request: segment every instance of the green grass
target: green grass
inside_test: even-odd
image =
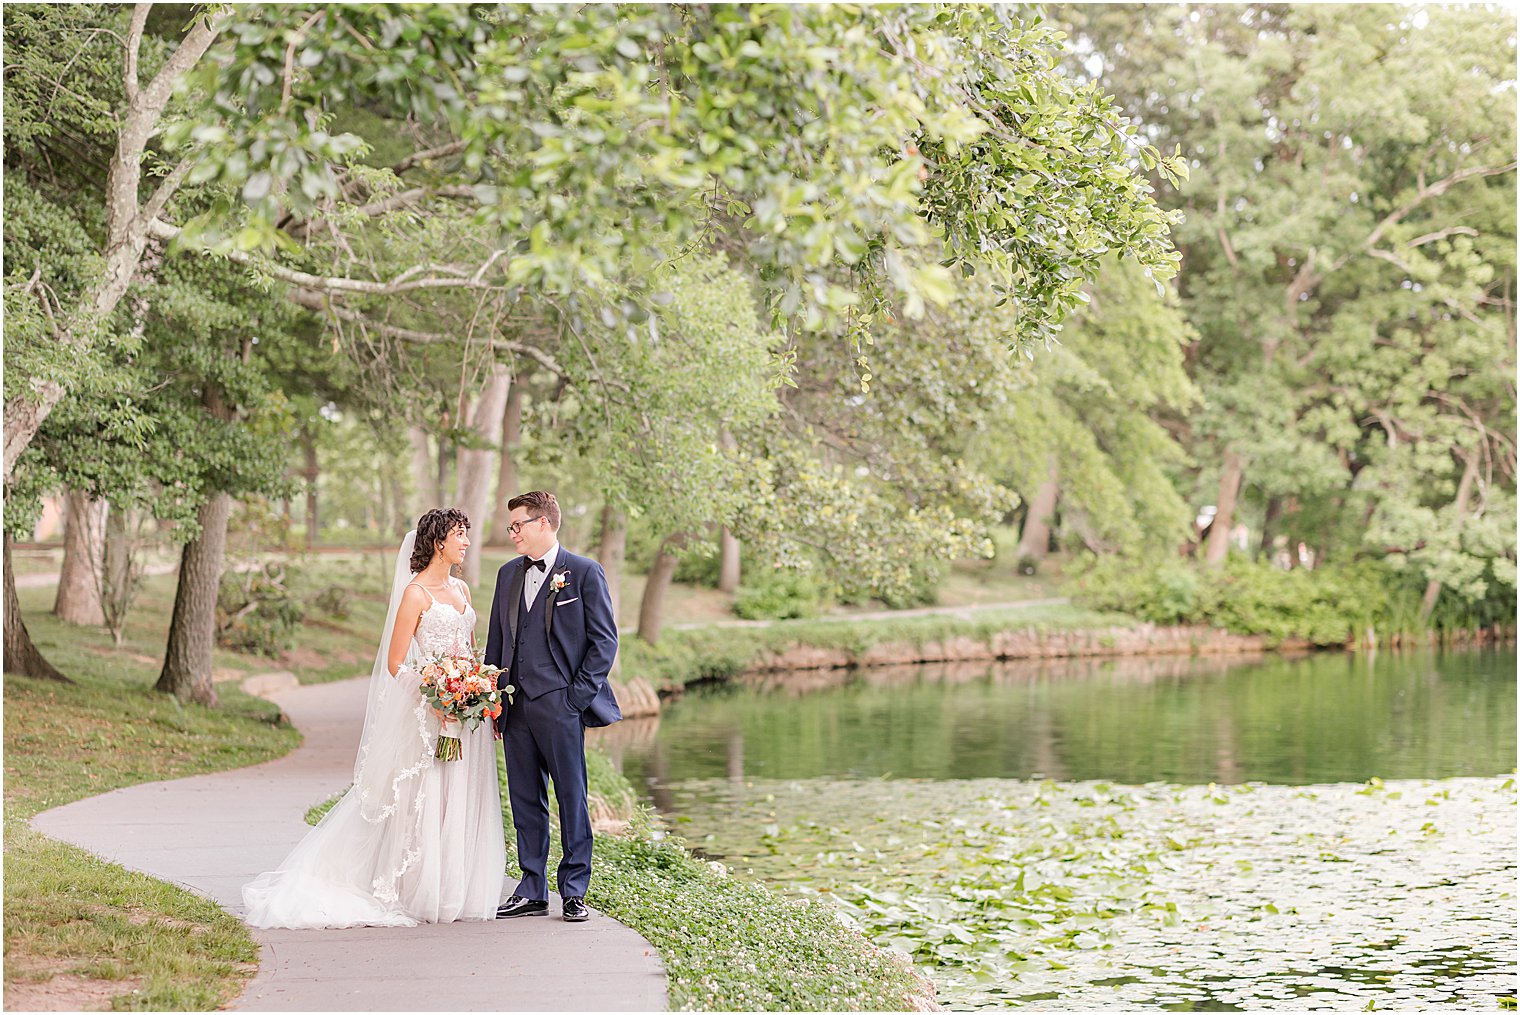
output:
[[[232,684],[220,684],[221,709],[178,704],[173,698],[152,692],[163,636],[148,613],[129,623],[128,642],[115,650],[108,634],[58,623],[33,601],[52,589],[21,591],[30,631],[49,658],[78,683],[70,685],[6,675],[4,690],[5,844],[4,942],[7,1003],[25,995],[26,984],[66,976],[79,996],[64,1007],[101,1007],[119,1010],[213,1010],[234,999],[253,970],[259,949],[242,923],[205,899],[110,863],[32,831],[26,820],[42,810],[123,786],[239,767],[279,757],[298,745],[299,737],[270,703],[244,695]]]
[[[656,947],[666,968],[671,1006],[679,1010],[786,1011],[911,1010],[914,998],[933,999],[932,985],[914,972],[907,958],[882,950],[838,921],[829,903],[786,899],[759,884],[739,878],[693,855],[678,839],[662,834],[649,810],[640,810],[624,836],[598,836],[589,902],[635,929]]]

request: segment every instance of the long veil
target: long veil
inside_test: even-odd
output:
[[[418,648],[414,640],[397,675],[390,674],[388,663],[391,636],[404,589],[414,576],[409,567],[416,533],[407,533],[396,558],[386,618],[370,677],[363,730],[355,762],[353,786],[290,853],[278,870],[263,874],[243,888],[247,923],[261,927],[411,926],[417,923],[398,905],[402,879],[419,860],[422,835],[422,775],[431,764],[439,724],[417,690]]]
[[[388,662],[391,638],[404,589],[415,575],[409,568],[416,536],[415,529],[405,536],[396,559],[386,617],[370,677],[364,725],[355,761],[354,790],[363,819],[375,824],[395,815],[407,803],[409,785],[429,763],[435,738],[431,736],[426,721],[430,711],[423,707],[416,680],[408,678],[405,671],[416,673],[416,643],[412,644],[396,676],[391,675]]]

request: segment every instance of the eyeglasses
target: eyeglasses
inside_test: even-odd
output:
[[[523,526],[529,523],[541,520],[545,516],[535,516],[535,517],[524,519],[520,521],[509,524],[508,529],[514,535],[520,534]]]

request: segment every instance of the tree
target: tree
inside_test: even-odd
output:
[[[106,502],[72,489],[65,494],[65,546],[53,613],[66,622],[82,625],[102,625],[105,621],[101,597],[105,555]]]
[[[66,103],[79,118],[89,120],[98,141],[119,107],[103,201],[104,227],[98,265],[70,280],[76,285],[66,290],[58,282],[52,265],[38,262],[19,293],[34,297],[24,328],[57,346],[44,370],[28,371],[28,388],[6,393],[4,467],[7,482],[25,448],[68,389],[67,361],[89,351],[133,281],[149,238],[150,226],[177,192],[189,168],[188,162],[173,168],[143,197],[143,171],[149,145],[182,77],[201,59],[228,19],[224,13],[196,19],[174,49],[143,44],[150,4],[134,7],[129,19],[94,5],[60,9],[41,5],[16,12],[6,19],[8,53],[12,55],[6,71],[7,97],[7,125],[6,164],[25,173],[42,171],[32,159],[51,143],[67,137],[66,127],[55,126],[47,112],[54,99],[43,97],[52,83],[52,97],[61,92],[54,42],[61,37],[76,45],[85,65],[73,73],[98,78],[112,37],[123,40],[123,71],[103,94],[92,89],[70,95]],[[111,22],[118,32],[94,31],[103,22]],[[7,312],[19,310],[20,299]]]
[[[1514,19],[1486,8],[1248,7],[1061,9],[1098,67],[1097,81],[1116,94],[1157,144],[1181,143],[1198,169],[1187,191],[1165,201],[1187,212],[1176,234],[1189,269],[1178,283],[1185,313],[1200,338],[1191,366],[1206,407],[1192,418],[1190,441],[1218,506],[1208,558],[1221,560],[1236,501],[1263,512],[1292,542],[1305,541],[1325,555],[1388,554],[1435,581],[1450,581],[1470,596],[1512,578],[1513,540],[1474,530],[1474,519],[1512,510],[1514,391],[1504,379],[1514,364]],[[1461,479],[1473,458],[1485,464],[1465,485]]]
[[[1011,395],[977,436],[973,461],[1024,496],[1027,506],[1018,556],[1034,561],[1044,557],[1058,498],[1067,530],[1096,552],[1166,552],[1186,535],[1190,514],[1173,481],[1188,459],[1169,427],[1193,406],[1199,395],[1186,374],[1183,351],[1193,337],[1174,299],[1163,298],[1132,264],[1111,262],[1091,285],[1089,304],[1066,325],[1060,343],[1036,354]]]
[[[983,258],[1023,311],[1025,336],[1038,337],[1076,304],[1079,281],[1104,249],[1129,250],[1161,274],[1171,270],[1162,216],[1123,159],[1131,138],[1097,89],[1076,89],[1053,69],[1053,34],[1000,10],[957,7],[807,8],[501,8],[482,20],[455,6],[241,7],[197,20],[172,51],[145,34],[150,7],[139,4],[117,33],[125,40],[117,85],[125,111],[107,186],[104,266],[65,295],[40,276],[30,291],[65,348],[83,349],[129,285],[148,235],[208,246],[292,285],[292,296],[342,319],[350,298],[436,291],[490,292],[517,285],[569,297],[625,278],[637,295],[646,272],[710,232],[742,243],[764,272],[776,314],[818,329],[854,316],[852,306],[894,298],[911,317],[953,288],[942,259]],[[439,200],[462,200],[501,242],[474,264],[418,262],[388,278],[369,277],[343,238],[343,227],[431,208]],[[327,133],[327,103],[339,98],[435,119],[443,129],[386,173],[362,172],[356,135]],[[65,373],[7,400],[6,475],[69,384]],[[12,38],[29,76],[19,104],[29,139],[46,137],[40,98],[53,72],[51,53],[19,30]],[[164,214],[185,181],[221,187],[228,197],[180,226]],[[146,202],[137,194],[142,168],[180,80],[187,109],[206,111],[170,124],[150,161],[165,174]],[[109,48],[109,36],[88,31],[108,14],[92,7],[59,26],[63,37]],[[458,155],[442,180],[402,190],[400,173]],[[161,49],[163,66],[145,88],[138,73]],[[116,106],[109,89],[94,111],[105,121]],[[278,250],[297,265],[248,253]]]
[[[149,303],[147,335],[158,360],[152,372],[166,378],[163,395],[197,435],[181,448],[194,451],[189,482],[182,495],[195,511],[195,525],[184,525],[179,534],[185,541],[164,661],[155,689],[211,706],[217,703],[212,677],[215,613],[232,501],[238,495],[283,493],[286,480],[285,454],[292,422],[284,395],[273,388],[257,349],[296,341],[291,323],[298,311],[285,302],[227,277],[214,262],[182,260],[166,264]]]
[[[932,598],[937,562],[991,554],[989,529],[1015,507],[1016,497],[968,457],[974,443],[1016,393],[1023,379],[1025,359],[1010,357],[1003,338],[1016,311],[993,294],[965,295],[946,309],[933,311],[917,322],[889,322],[860,352],[822,337],[798,344],[794,386],[782,392],[783,410],[774,426],[734,433],[739,445],[758,463],[749,473],[748,505],[736,528],[761,571],[792,570],[847,598],[876,597],[900,606]]]
[[[665,266],[709,245],[753,267],[774,325],[860,350],[890,313],[912,320],[954,295],[956,266],[981,265],[973,286],[993,286],[1019,313],[1008,343],[1046,337],[1079,301],[1082,281],[1110,250],[1133,255],[1160,279],[1175,269],[1163,215],[1130,155],[1173,175],[1186,169],[1140,143],[1097,87],[1078,87],[1055,69],[1056,36],[1040,22],[1000,8],[898,5],[852,10],[817,7],[497,7],[355,5],[230,7],[181,25],[173,8],[37,8],[7,19],[6,160],[16,194],[37,193],[60,228],[22,240],[8,227],[5,481],[69,391],[84,390],[98,353],[125,339],[118,311],[153,237],[179,251],[209,251],[252,270],[254,282],[322,316],[336,337],[448,349],[468,364],[503,358],[565,376],[550,354],[565,322],[610,318],[606,334],[620,336],[650,320]],[[462,337],[427,327],[438,307],[483,326]],[[103,194],[87,169],[100,151],[108,152]],[[55,234],[71,238],[68,257],[43,256]]]
[[[760,426],[776,409],[776,337],[763,327],[750,279],[719,256],[695,252],[654,276],[656,312],[638,326],[623,325],[612,315],[587,319],[574,314],[563,319],[564,341],[555,354],[568,382],[554,411],[560,441],[574,454],[575,471],[590,477],[605,504],[603,516],[604,569],[610,562],[609,585],[619,584],[618,516],[630,516],[659,534],[665,550],[676,551],[713,525],[733,519],[745,509],[745,459],[721,440],[722,430]],[[675,552],[661,552],[645,586],[638,633],[647,641],[657,641],[663,625],[663,598],[675,569]]]

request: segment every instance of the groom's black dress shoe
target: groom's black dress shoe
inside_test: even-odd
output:
[[[499,907],[496,913],[497,919],[510,918],[530,915],[547,914],[548,904],[546,900],[532,900],[517,895],[513,895]]]
[[[568,922],[585,922],[589,917],[589,910],[582,898],[572,897],[562,899],[563,919]]]

